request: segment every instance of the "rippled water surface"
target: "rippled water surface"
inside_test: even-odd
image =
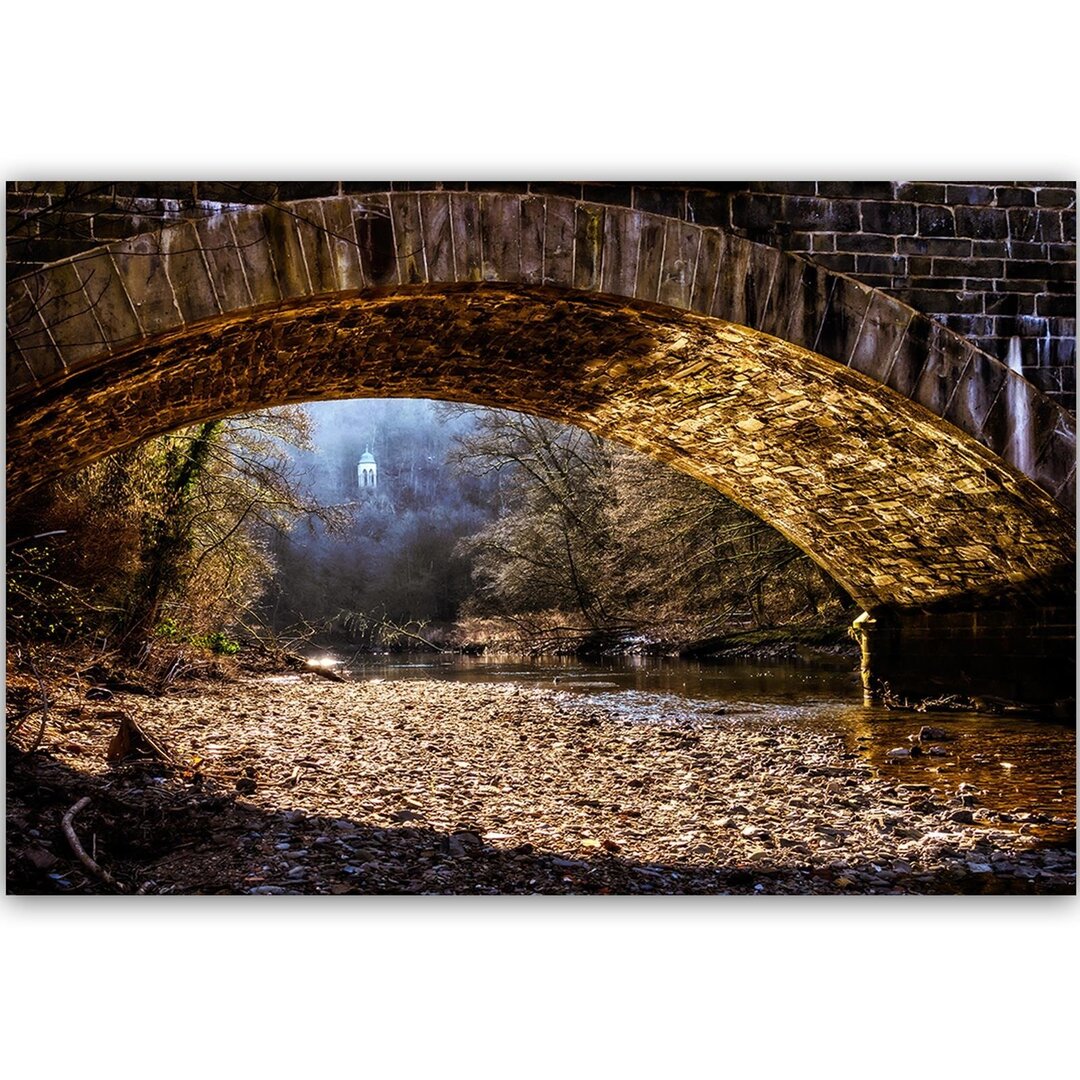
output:
[[[842,734],[856,754],[868,760],[904,794],[920,788],[954,790],[965,782],[980,794],[978,805],[1000,811],[1042,815],[1047,821],[1018,820],[1015,825],[1061,837],[1075,821],[1076,749],[1074,721],[1051,721],[1034,715],[1010,714],[999,716],[952,712],[907,713],[864,707],[857,674],[846,660],[802,664],[749,662],[703,663],[645,657],[618,658],[588,663],[569,658],[428,656],[365,658],[351,667],[355,677],[370,679],[430,679],[519,685],[559,690],[583,707],[595,703],[631,722],[674,724],[741,724],[752,730],[760,722],[779,723],[792,731],[808,725]],[[950,738],[930,744],[912,741],[924,724],[943,729]],[[914,748],[914,757],[888,758],[889,750]]]

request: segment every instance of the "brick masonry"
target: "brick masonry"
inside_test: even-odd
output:
[[[14,182],[7,185],[8,275],[19,276],[42,265],[185,218],[204,216],[223,207],[246,207],[270,202],[389,191],[444,190],[549,195],[640,210],[712,227],[788,252],[881,289],[965,337],[992,356],[1019,369],[1036,386],[1075,414],[1076,388],[1076,185],[1065,181],[855,181],[666,183],[492,182]]]

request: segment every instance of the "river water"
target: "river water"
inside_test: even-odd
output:
[[[361,658],[349,665],[354,678],[383,680],[424,679],[507,684],[550,689],[567,695],[567,703],[595,704],[629,722],[689,726],[708,724],[743,725],[750,732],[760,720],[780,721],[793,732],[808,726],[841,734],[852,750],[892,784],[954,790],[969,783],[981,807],[1017,815],[1016,827],[1065,840],[1075,825],[1076,769],[1075,723],[1022,714],[991,715],[954,712],[901,712],[863,706],[859,678],[848,662],[692,662],[666,658],[624,657],[588,662],[559,657],[425,655]],[[946,730],[949,740],[923,745],[911,741],[923,724]],[[889,750],[936,747],[936,752],[890,759]]]

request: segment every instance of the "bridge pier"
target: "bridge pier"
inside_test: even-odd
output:
[[[866,705],[905,702],[913,706],[922,700],[951,694],[1041,707],[1059,707],[1076,698],[1075,596],[1039,605],[952,610],[877,608],[861,614],[852,625],[861,647],[861,675]]]

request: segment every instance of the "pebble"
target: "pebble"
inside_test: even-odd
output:
[[[1071,829],[1070,802],[1017,806],[1012,814],[1040,836],[1019,835],[1007,815],[973,808],[978,801],[995,805],[993,784],[989,795],[949,781],[932,746],[896,746],[885,755],[893,762],[928,755],[887,771],[915,783],[890,785],[870,765],[881,760],[873,743],[858,755],[835,733],[788,727],[768,710],[751,710],[736,721],[701,718],[692,731],[628,716],[562,690],[425,682],[273,685],[254,680],[130,705],[153,729],[174,732],[179,746],[208,712],[219,729],[223,701],[229,704],[230,744],[252,771],[250,801],[235,803],[230,781],[208,764],[205,785],[237,824],[231,832],[218,823],[202,834],[226,860],[217,881],[235,880],[243,892],[544,892],[935,892],[975,875],[996,877],[994,892],[1075,889],[1075,854],[1044,846],[1046,828]],[[297,788],[286,787],[295,762],[309,758],[324,763]],[[295,884],[246,886],[258,866],[275,862],[261,877]],[[164,889],[175,881],[153,870]]]

